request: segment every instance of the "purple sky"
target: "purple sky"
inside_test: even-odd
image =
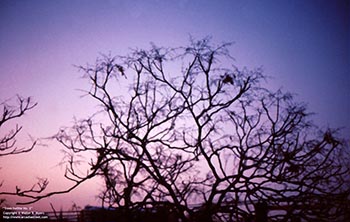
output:
[[[345,127],[343,134],[349,138],[350,132],[350,60],[349,56],[350,46],[349,1],[307,1],[303,0],[287,1],[200,1],[183,0],[175,1],[151,0],[147,1],[109,0],[100,1],[76,0],[72,1],[0,0],[0,102],[19,94],[25,96],[31,96],[40,104],[17,123],[25,126],[21,140],[22,144],[26,144],[29,134],[37,138],[50,136],[57,132],[60,126],[67,126],[71,124],[74,116],[81,119],[92,113],[96,107],[86,98],[79,98],[83,94],[76,89],[86,89],[87,85],[74,65],[81,65],[94,62],[99,53],[125,54],[129,48],[148,47],[150,42],[166,46],[179,46],[187,44],[190,35],[196,38],[202,38],[208,35],[213,37],[214,42],[234,41],[231,51],[236,60],[236,65],[251,68],[263,66],[266,75],[271,76],[269,87],[276,89],[280,87],[297,94],[296,99],[308,103],[309,111],[317,113],[314,118],[320,126]],[[57,165],[60,160],[60,146],[55,143],[45,147],[39,147],[31,154],[1,159],[1,179],[5,179],[5,186],[14,188],[14,184],[31,184],[37,176],[52,178],[52,187],[64,187],[63,170]],[[96,194],[86,185],[74,193],[50,199],[36,206],[45,208],[51,201],[58,207],[63,203],[70,205],[73,201],[83,207],[86,203],[94,204]]]

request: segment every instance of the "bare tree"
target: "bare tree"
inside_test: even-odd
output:
[[[311,122],[305,105],[295,101],[290,93],[273,92],[262,86],[263,75],[261,70],[240,69],[235,66],[227,48],[229,44],[212,46],[207,38],[199,41],[192,41],[188,47],[168,48],[152,46],[150,50],[133,50],[129,56],[106,56],[98,60],[94,66],[80,67],[89,81],[91,89],[86,93],[100,104],[101,109],[89,118],[78,121],[73,127],[63,128],[55,137],[66,149],[66,178],[76,183],[67,190],[36,196],[28,192],[21,192],[22,196],[33,198],[32,202],[59,193],[68,192],[92,177],[101,176],[105,182],[105,188],[100,197],[104,205],[125,209],[132,222],[132,211],[142,208],[163,206],[183,221],[290,221],[296,218],[308,221],[333,221],[345,219],[345,206],[349,199],[349,187],[346,183],[349,177],[349,168],[341,154],[348,148],[347,144],[336,136],[336,131],[329,129],[323,131]],[[83,165],[83,156],[92,158],[84,162],[89,166]]]
[[[10,155],[14,155],[28,152],[32,150],[36,144],[36,141],[33,142],[30,147],[19,148],[16,143],[17,143],[16,138],[22,129],[22,126],[17,125],[12,129],[7,130],[6,126],[5,132],[1,132],[4,130],[6,124],[13,121],[13,120],[21,117],[28,111],[35,107],[38,103],[33,103],[30,97],[24,98],[17,95],[17,100],[15,105],[12,105],[7,101],[0,104],[1,113],[0,114],[0,126],[1,133],[0,140],[0,158]],[[0,199],[1,204],[5,199]],[[0,188],[3,184],[3,182],[0,182]]]

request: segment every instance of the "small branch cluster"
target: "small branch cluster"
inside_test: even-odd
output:
[[[28,111],[34,108],[38,103],[33,103],[30,97],[24,98],[17,95],[17,105],[11,105],[5,102],[1,103],[0,106],[1,111],[0,116],[0,131],[6,130],[8,128],[4,129],[9,122],[13,122],[16,119],[21,117]],[[0,157],[4,157],[6,156],[19,154],[28,152],[32,150],[36,144],[36,141],[33,142],[30,147],[26,148],[21,148],[17,147],[17,137],[22,129],[22,126],[16,125],[14,128],[5,133],[0,136]],[[15,193],[11,192],[12,193],[4,192],[0,192],[0,195],[5,194],[14,195],[18,195],[21,193],[17,187],[17,191]],[[6,200],[4,199],[0,199],[0,204]],[[3,184],[3,180],[0,184],[0,188]],[[32,191],[36,191],[35,189]]]
[[[13,106],[9,105],[10,104],[4,103],[0,104],[0,108],[2,112],[0,114],[0,128],[3,128],[5,124],[11,121],[24,115],[28,111],[35,107],[38,104],[32,102],[30,97],[26,98],[21,97],[17,95],[17,105]],[[20,132],[22,130],[22,126],[15,125],[17,126],[7,133],[0,137],[0,157],[4,156],[9,155],[17,154],[31,151],[35,145],[36,141],[28,148],[18,148],[15,143],[17,142],[16,137]]]

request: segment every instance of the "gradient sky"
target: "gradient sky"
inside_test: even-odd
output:
[[[348,139],[350,134],[350,46],[349,1],[329,0],[259,1],[239,0],[227,1],[181,0],[177,1],[149,0],[107,0],[99,1],[77,0],[70,1],[22,0],[0,0],[0,102],[19,94],[25,96],[31,96],[40,104],[17,123],[25,125],[19,142],[24,145],[28,143],[28,134],[38,138],[50,136],[57,132],[60,126],[68,126],[72,124],[73,117],[82,118],[92,113],[96,107],[88,98],[81,98],[82,93],[76,89],[87,89],[87,85],[74,65],[83,65],[94,62],[99,53],[126,54],[129,48],[148,48],[150,41],[162,46],[180,46],[188,43],[190,35],[198,39],[210,35],[216,43],[232,41],[236,43],[230,48],[238,66],[252,68],[263,66],[265,74],[272,77],[268,83],[271,88],[276,89],[280,88],[297,94],[296,100],[308,103],[309,111],[316,113],[314,119],[321,127],[345,127],[342,133]],[[64,187],[63,169],[56,165],[60,160],[60,145],[50,143],[47,147],[41,146],[29,154],[0,159],[0,178],[5,180],[5,186],[14,188],[14,184],[32,185],[36,177],[50,177],[53,188]],[[83,207],[87,204],[95,204],[95,191],[90,187],[97,187],[95,181],[72,193],[46,200],[34,206],[45,209],[51,201],[55,206],[67,208],[74,202]]]

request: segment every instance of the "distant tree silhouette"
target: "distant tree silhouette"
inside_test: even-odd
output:
[[[10,155],[14,155],[24,153],[31,151],[35,147],[36,141],[33,142],[30,147],[24,148],[19,148],[16,143],[17,143],[16,138],[22,129],[22,126],[16,125],[14,129],[9,129],[7,132],[7,126],[4,130],[6,124],[13,121],[18,118],[22,117],[25,113],[35,107],[38,103],[33,103],[30,97],[25,98],[17,95],[16,104],[11,104],[11,101],[5,101],[0,104],[0,146],[0,158]],[[0,205],[6,199],[0,198]],[[0,188],[3,184],[3,180],[0,184]]]
[[[342,154],[348,148],[348,144],[336,137],[336,130],[328,129],[323,131],[311,122],[305,105],[294,100],[291,94],[279,91],[273,92],[262,85],[263,75],[261,69],[250,70],[234,66],[226,44],[212,46],[208,38],[198,41],[192,40],[188,47],[166,48],[153,46],[148,50],[136,49],[126,56],[105,56],[92,66],[80,67],[91,85],[87,94],[99,104],[101,109],[89,118],[77,121],[73,127],[63,128],[55,137],[66,149],[67,165],[65,177],[76,183],[67,190],[34,196],[29,192],[20,195],[33,198],[29,203],[59,193],[68,192],[90,178],[99,176],[104,179],[105,185],[100,197],[105,206],[122,208],[129,212],[144,207],[164,205],[184,221],[290,221],[296,218],[302,221],[335,221],[344,219],[349,196],[349,164]],[[83,155],[88,169],[83,164]]]

